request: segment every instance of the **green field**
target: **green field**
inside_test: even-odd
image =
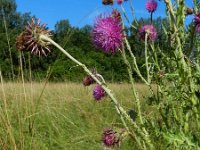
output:
[[[115,127],[123,127],[119,118],[116,114],[115,110],[111,102],[108,97],[98,103],[93,99],[92,92],[94,86],[88,87],[84,87],[83,85],[74,83],[24,83],[26,84],[18,83],[5,83],[1,84],[0,97],[1,112],[0,131],[0,147],[5,150],[21,149],[30,150],[43,150],[48,149],[57,150],[102,150],[101,136],[103,129],[114,126]],[[129,93],[131,93],[130,85],[126,84],[111,84],[109,85],[122,105],[127,110],[134,108],[134,103],[133,96]],[[120,149],[128,150],[134,148],[134,142],[130,142],[129,136],[121,144]],[[137,88],[141,96],[145,96],[147,93],[147,88],[141,84],[137,84]],[[146,113],[150,117],[152,113],[149,109]],[[145,106],[142,102],[142,107],[145,111]]]

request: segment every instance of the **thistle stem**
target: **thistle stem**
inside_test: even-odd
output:
[[[129,43],[126,37],[125,39],[125,43],[128,50],[130,54],[133,59],[133,67],[135,71],[144,83],[148,86],[150,86],[150,85],[147,81],[142,75],[138,67],[136,60],[136,58],[132,51]]]
[[[145,62],[147,77],[147,82],[150,83],[150,79],[149,70],[148,58],[148,54],[147,50],[148,44],[147,43],[148,33],[146,33],[145,36]]]
[[[41,34],[40,37],[41,40],[45,40],[45,41],[49,42],[56,47],[62,52],[71,60],[78,65],[83,68],[85,72],[93,78],[98,84],[102,86],[102,87],[105,91],[107,94],[111,99],[115,106],[116,110],[120,116],[123,115],[129,122],[133,124],[133,126],[136,130],[144,139],[152,150],[153,145],[152,145],[148,135],[147,133],[140,129],[136,123],[136,122],[133,121],[127,113],[120,105],[110,89],[95,76],[86,66],[77,60],[66,51],[58,44],[55,42],[50,38],[46,36]],[[123,124],[124,122],[124,121],[121,116],[120,119],[121,117]]]

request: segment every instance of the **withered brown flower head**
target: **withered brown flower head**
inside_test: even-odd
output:
[[[95,81],[90,75],[86,75],[88,76],[84,77],[83,82],[84,87],[85,86],[89,86],[94,83],[95,83]],[[96,69],[92,69],[92,71],[91,71],[93,75],[95,75],[96,78],[98,78]]]
[[[25,31],[24,31],[17,37],[16,41],[16,45],[19,50],[24,51],[32,51],[30,52],[37,55],[41,55],[42,54],[46,56],[48,52],[50,52],[49,46],[50,44],[49,42],[45,41],[39,37],[42,35],[49,37],[51,36],[51,31],[47,29],[46,25],[44,24],[42,24],[41,26],[39,18],[38,20],[36,20],[32,18],[32,22],[30,24],[28,21],[28,25],[25,27]]]
[[[112,0],[102,0],[102,4],[107,5],[111,5],[115,2]]]
[[[185,13],[186,11],[186,15],[192,15],[193,13],[193,9],[188,7],[187,9],[186,7]]]
[[[25,32],[24,32],[20,33],[20,34],[16,39],[16,44],[17,48],[24,51],[26,47],[25,44]]]

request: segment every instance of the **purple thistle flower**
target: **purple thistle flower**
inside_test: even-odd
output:
[[[200,33],[200,24],[197,24],[196,27],[197,32]]]
[[[139,36],[140,40],[145,40],[145,35],[148,34],[148,40],[153,41],[155,41],[157,37],[157,33],[156,28],[152,25],[150,24],[149,24],[142,26],[139,30]]]
[[[51,31],[47,29],[45,24],[40,25],[40,20],[36,20],[32,18],[32,22],[28,24],[25,28],[25,31],[24,31],[17,37],[16,42],[17,48],[23,51],[31,51],[31,53],[35,54],[40,55],[42,54],[46,56],[49,51],[50,53],[50,51],[49,47],[50,43],[45,41],[40,38],[40,35],[43,35],[49,37],[51,36]]]
[[[196,28],[197,32],[200,33],[200,13],[196,14],[194,17],[194,21]]]
[[[110,147],[119,146],[119,139],[117,135],[117,131],[116,133],[113,129],[105,129],[102,135],[102,140],[103,144],[107,147]]]
[[[125,1],[123,0],[117,0],[118,5],[119,4],[121,4]]]
[[[148,0],[145,5],[146,9],[151,13],[154,13],[152,12],[156,11],[157,7],[157,2],[154,0]]]
[[[106,96],[106,94],[104,90],[101,86],[97,84],[94,89],[93,91],[93,95],[95,99],[95,100],[99,101],[100,100],[104,97]]]
[[[92,36],[94,44],[96,47],[101,49],[106,53],[114,53],[121,47],[123,40],[124,36],[123,34],[121,21],[119,18],[115,17],[113,17],[112,13],[108,15],[102,15],[98,16],[94,25],[92,33]]]

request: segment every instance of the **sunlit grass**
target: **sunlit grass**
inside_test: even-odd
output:
[[[53,149],[81,150],[85,149],[90,150],[102,150],[101,138],[102,130],[105,128],[114,126],[119,127],[123,127],[119,118],[116,113],[111,101],[107,98],[99,102],[97,102],[93,99],[92,92],[94,86],[86,87],[80,84],[74,83],[46,83],[25,83],[24,85],[21,83],[9,83],[11,82],[1,85],[0,95],[1,103],[0,140],[0,147],[3,149],[31,149],[35,150],[42,149]],[[119,100],[126,110],[135,109],[135,102],[131,93],[131,89],[130,84],[111,84],[109,85]],[[141,97],[148,95],[148,88],[142,84],[137,84],[136,86]],[[129,140],[125,140],[121,145],[121,149],[132,149],[134,146],[134,141],[132,144]],[[151,115],[151,111],[146,111],[146,113]],[[142,102],[143,107],[144,109],[146,104]],[[7,111],[8,116],[5,115]]]

